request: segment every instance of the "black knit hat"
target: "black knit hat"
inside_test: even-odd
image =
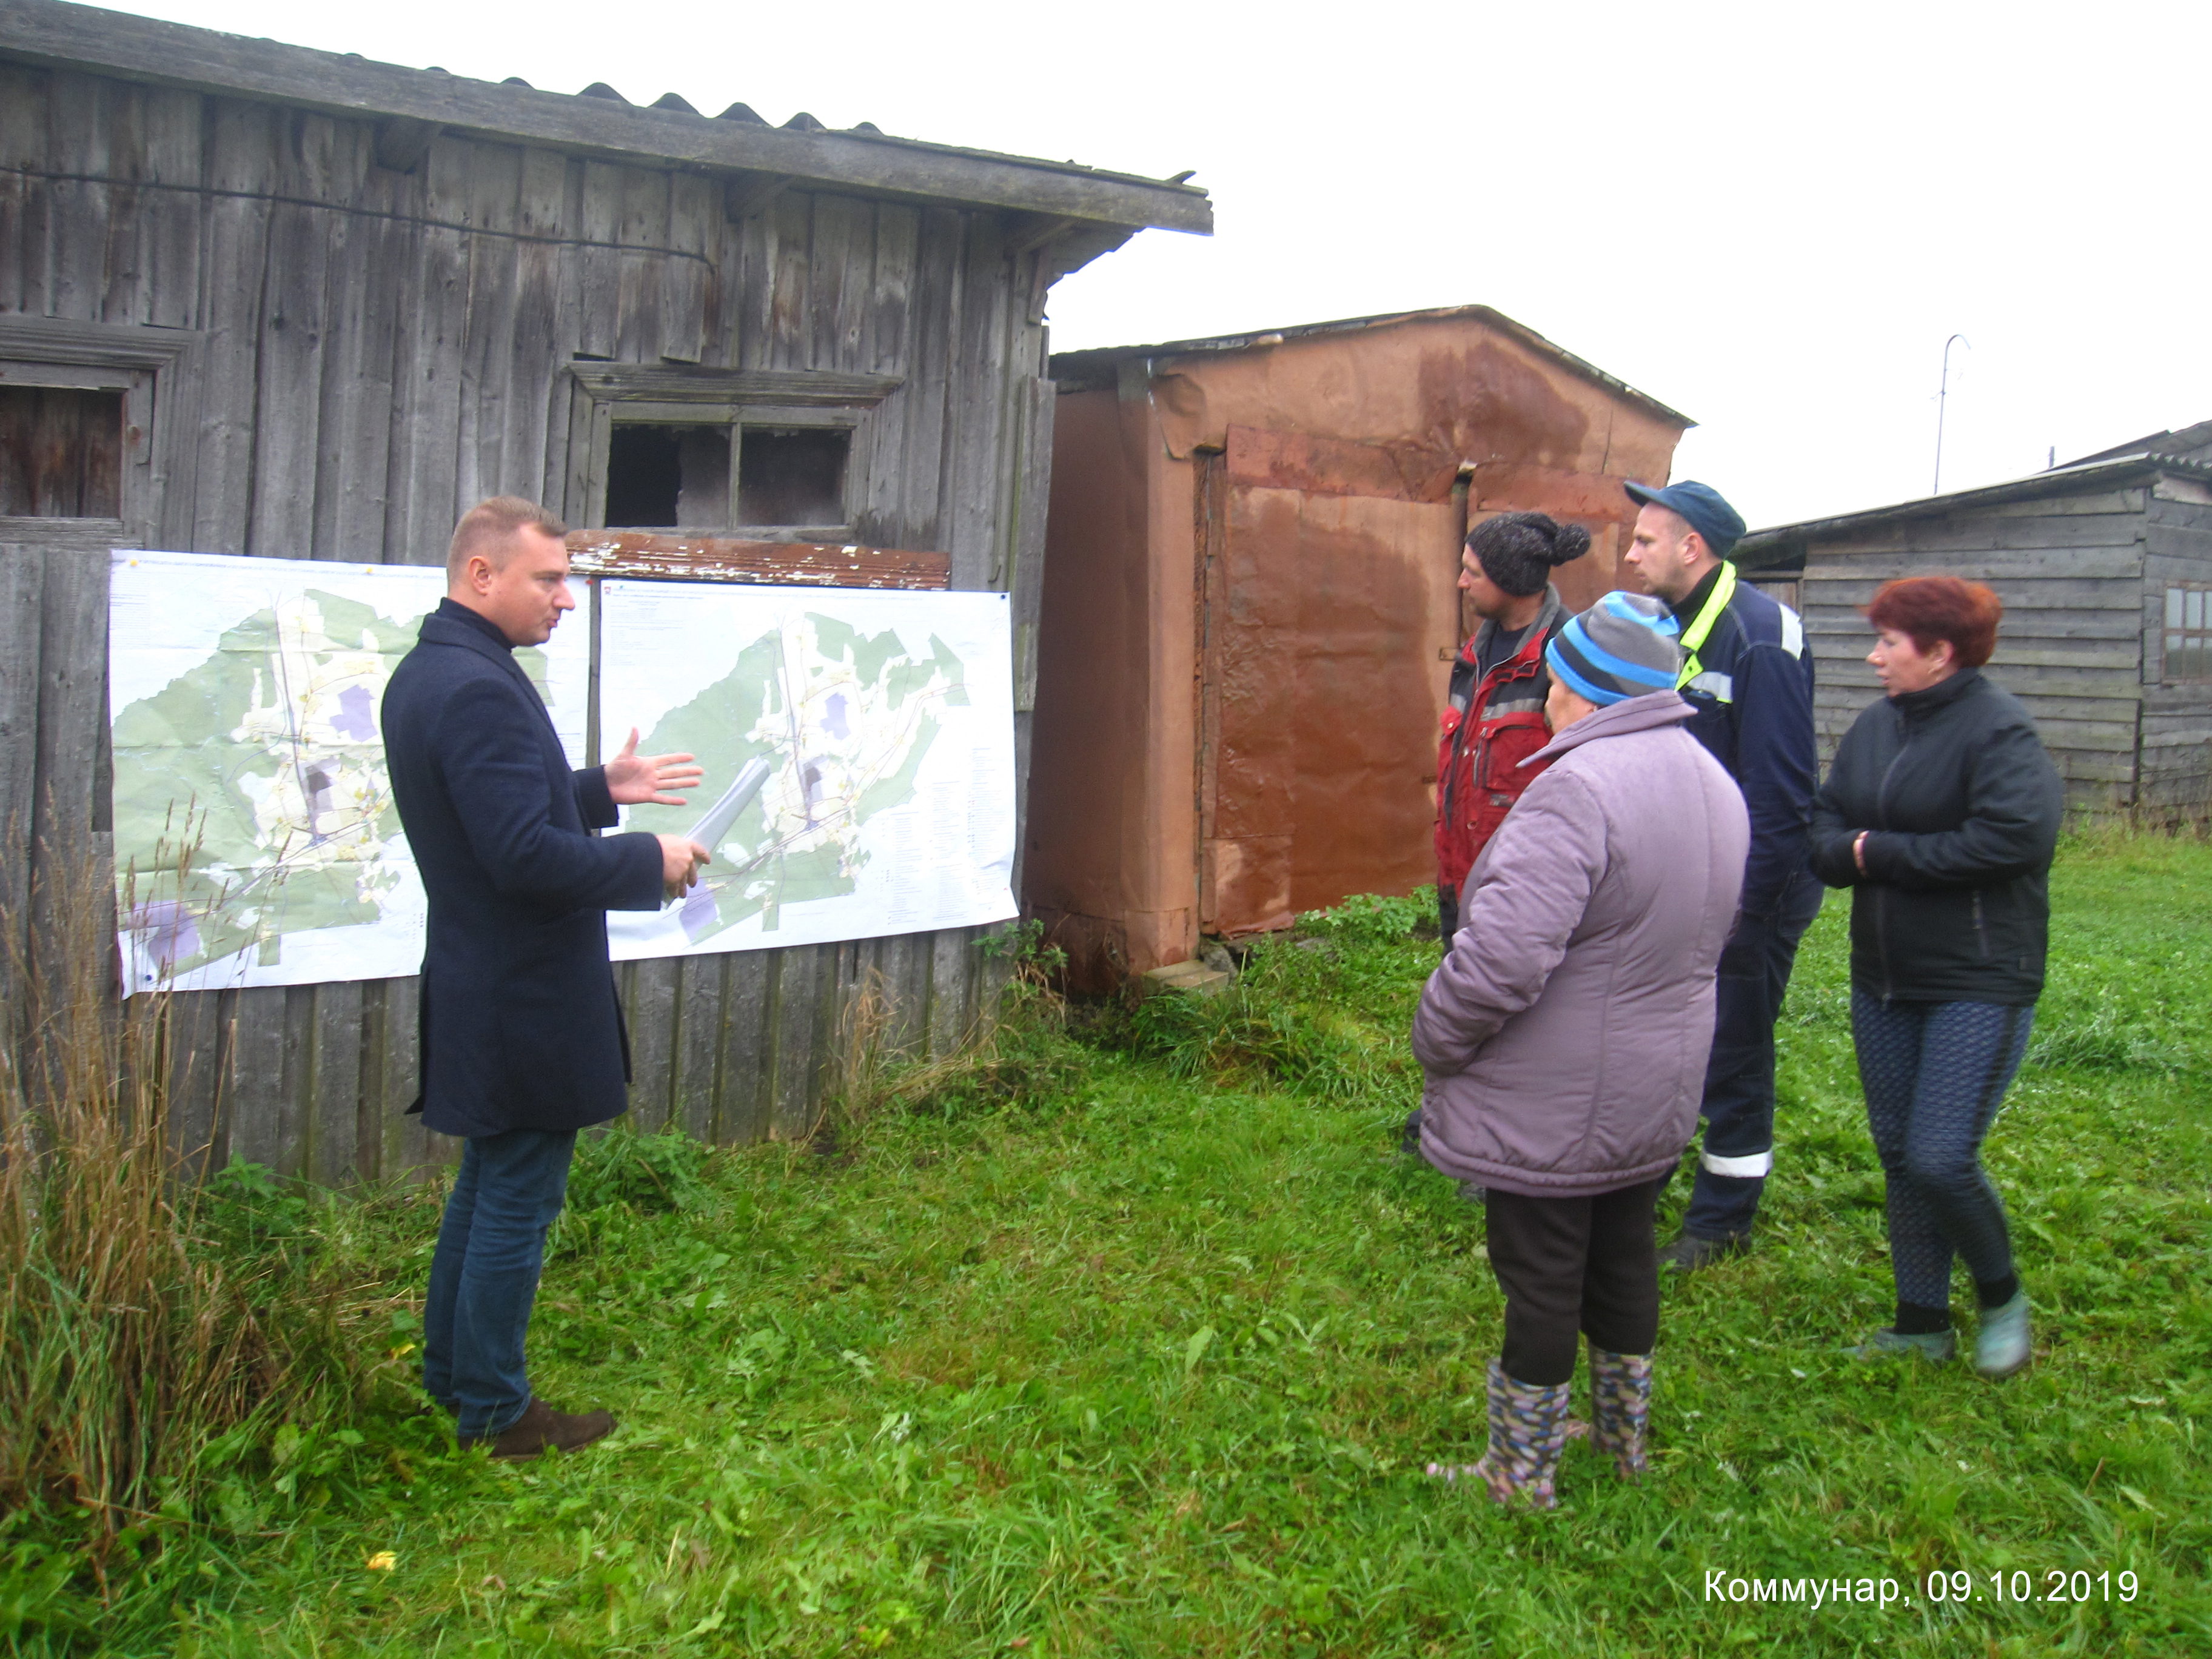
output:
[[[1584,555],[1591,545],[1589,533],[1578,525],[1561,525],[1548,515],[1536,511],[1501,514],[1481,522],[1470,531],[1466,542],[1485,574],[1500,590],[1511,596],[1524,597],[1540,592],[1547,584],[1551,569]]]

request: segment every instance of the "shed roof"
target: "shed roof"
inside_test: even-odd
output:
[[[1162,358],[1206,353],[1227,353],[1274,346],[1288,340],[1355,334],[1376,328],[1428,320],[1470,320],[1491,327],[1621,398],[1686,428],[1698,422],[1552,342],[1532,329],[1486,306],[1469,305],[1327,321],[1244,333],[1148,344],[1093,348],[1054,354],[1050,374],[1055,381],[1081,388],[1111,384],[1121,362],[1133,358]]]
[[[2195,460],[2212,459],[2212,419],[2182,428],[2156,432],[2119,446],[2077,459],[2070,465],[2142,453]]]
[[[0,58],[296,106],[353,118],[385,118],[618,161],[770,175],[799,185],[835,188],[870,195],[1025,210],[1080,223],[1211,233],[1212,206],[1203,188],[1083,167],[887,137],[869,125],[835,131],[807,115],[775,128],[740,103],[709,118],[670,93],[649,106],[633,106],[602,82],[574,95],[539,91],[518,80],[495,83],[189,27],[55,0],[0,0]]]
[[[2087,459],[1996,484],[1899,502],[1849,514],[1762,528],[1747,533],[1738,544],[1737,562],[1755,567],[1765,562],[1759,556],[1767,552],[1782,558],[1796,543],[1878,524],[1946,515],[1964,508],[2076,495],[2090,490],[2112,489],[2156,476],[2176,476],[2212,483],[2212,464],[2139,450],[2132,453]]]

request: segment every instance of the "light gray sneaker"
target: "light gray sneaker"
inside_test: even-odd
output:
[[[1939,1365],[1949,1363],[1956,1358],[1957,1346],[1955,1333],[1950,1330],[1928,1334],[1904,1334],[1887,1327],[1870,1332],[1862,1343],[1846,1347],[1841,1352],[1850,1357],[1864,1360],[1915,1355],[1932,1364]]]
[[[1975,1343],[1973,1367],[1980,1376],[1993,1380],[2004,1378],[2023,1368],[2033,1357],[2029,1300],[2023,1288],[2003,1305],[1982,1310]]]

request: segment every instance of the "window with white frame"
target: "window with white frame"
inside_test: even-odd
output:
[[[2166,590],[2162,635],[2162,680],[2168,684],[2212,684],[2212,584],[2170,584]]]

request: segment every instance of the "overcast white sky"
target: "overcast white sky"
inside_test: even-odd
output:
[[[1135,343],[1469,301],[1492,305],[1702,422],[1683,441],[1675,472],[1721,488],[1756,526],[1925,495],[1931,480],[1941,349],[1955,331],[1943,483],[1958,489],[2212,416],[2206,167],[2212,6],[2009,3],[1437,5],[1227,8],[1121,5],[658,3],[627,6],[408,0],[340,9],[264,0],[152,0],[125,10],[567,93],[602,79],[641,104],[673,89],[708,114],[741,99],[775,123],[804,108],[835,127],[871,119],[890,133],[1164,177],[1192,167],[1217,206],[1211,240],[1152,231],[1059,285],[1050,310],[1055,348]]]

